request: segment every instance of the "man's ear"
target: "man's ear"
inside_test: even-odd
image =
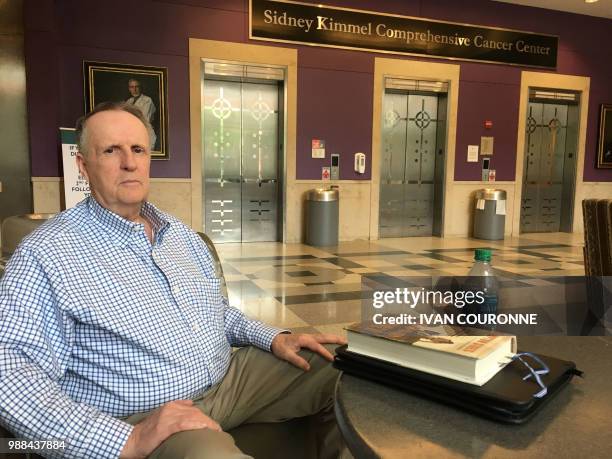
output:
[[[89,181],[89,178],[87,173],[86,162],[85,156],[79,151],[76,155],[76,160],[77,166],[79,170],[79,173]]]

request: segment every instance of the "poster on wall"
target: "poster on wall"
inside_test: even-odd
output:
[[[311,144],[312,158],[325,158],[325,141],[320,139],[312,139]]]
[[[77,148],[75,130],[74,128],[60,128],[60,132],[62,148],[63,172],[65,199],[66,209],[73,207],[79,202],[91,194],[87,179],[79,173],[76,161]]]
[[[467,156],[467,162],[478,162],[479,146],[480,145],[468,145]]]
[[[90,112],[98,103],[112,101],[117,102],[124,101],[139,108],[151,124],[153,129],[151,140],[151,159],[168,159],[168,138],[167,93],[167,69],[163,67],[154,67],[120,64],[87,61],[83,62],[85,102],[85,113]]]
[[[599,139],[597,161],[597,168],[612,168],[612,104],[602,104],[600,108],[600,124]]]
[[[484,156],[489,156],[493,155],[494,145],[494,137],[490,136],[481,136],[480,150],[480,154]]]

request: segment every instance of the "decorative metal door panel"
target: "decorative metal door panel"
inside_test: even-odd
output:
[[[204,151],[203,174],[205,178],[205,229],[214,242],[233,242],[278,241],[278,157],[279,153],[278,136],[279,122],[278,115],[278,89],[277,85],[211,80],[207,79],[204,86]]]
[[[421,208],[419,200],[420,194],[420,187],[418,183],[406,183],[404,186],[404,204],[403,227],[402,236],[407,236],[418,235],[420,222]]]
[[[207,80],[204,86],[204,162],[203,160],[205,226],[206,232],[214,242],[241,242],[241,108],[241,84],[236,82],[224,82]]]
[[[434,209],[434,185],[436,174],[436,141],[438,128],[445,128],[444,123],[438,123],[437,115],[438,107],[438,97],[433,95],[387,92],[384,99],[384,109],[379,216],[379,237],[431,236],[433,231]]]
[[[568,106],[554,103],[530,102],[528,106],[528,114],[526,136],[526,153],[524,163],[522,196],[521,201],[521,232],[556,232],[560,230],[561,218],[563,207],[564,170],[568,147],[566,140],[567,134]]]
[[[405,205],[404,200],[404,173],[406,158],[406,145],[407,97],[403,94],[389,93],[385,95],[384,108],[383,137],[381,169],[380,205],[379,217],[380,237],[399,237],[403,236]]]
[[[380,193],[380,210],[379,214],[380,230],[380,237],[402,237],[403,233],[404,223],[403,219],[404,213],[404,183],[388,183],[386,184],[381,184]]]
[[[241,242],[241,188],[240,183],[233,183],[225,180],[222,187],[220,183],[208,182],[205,183],[206,203],[205,224],[206,232],[214,242]]]
[[[242,194],[243,198],[242,211],[242,240],[246,242],[255,241],[277,241],[277,204],[278,182],[277,178],[278,164],[278,87],[267,84],[250,84],[243,85],[243,150],[242,159],[243,175]]]
[[[384,106],[383,139],[381,169],[381,182],[398,184],[402,184],[404,180],[404,173],[406,158],[406,134],[407,112],[407,96],[404,94],[389,93],[385,95]]]

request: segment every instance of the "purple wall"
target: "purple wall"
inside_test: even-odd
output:
[[[373,60],[370,53],[362,52],[347,52],[333,49],[301,47],[298,53],[299,68],[298,73],[297,156],[296,166],[298,179],[321,179],[321,167],[329,166],[331,153],[340,153],[340,178],[345,179],[369,179],[371,174],[368,160],[366,174],[360,175],[353,172],[353,155],[356,151],[371,154],[373,94]],[[326,159],[312,159],[311,154],[311,142],[312,138],[325,139]]]
[[[84,111],[82,72],[82,60],[88,60],[168,67],[170,161],[153,161],[152,172],[153,177],[190,177],[188,37],[248,43],[248,0],[166,0],[162,2],[142,0],[25,0],[25,37],[32,176],[59,176],[61,168],[58,126],[71,126]],[[584,181],[612,181],[612,170],[595,169],[599,104],[612,102],[612,61],[608,58],[611,20],[576,15],[482,0],[378,0],[328,0],[326,4],[490,26],[496,26],[559,35],[558,73],[591,76]],[[330,160],[317,160],[310,157],[311,138],[325,138],[328,153],[341,153],[341,179],[370,179],[370,159],[364,177],[352,173],[352,154],[359,150],[371,155],[372,90],[375,53],[329,49],[295,45],[298,52],[297,179],[319,179],[322,165]],[[496,152],[491,161],[499,180],[514,180],[520,80],[521,67],[461,62],[455,173],[455,180],[480,180],[479,164],[466,162],[467,145],[478,143],[481,135],[494,135]],[[484,130],[484,120],[493,120],[493,129]],[[383,55],[400,59],[408,57]]]

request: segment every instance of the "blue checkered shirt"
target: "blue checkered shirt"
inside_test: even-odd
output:
[[[147,238],[143,225],[126,220],[100,206],[94,198],[88,198],[73,208],[59,214],[25,239],[10,260],[0,284],[0,421],[17,436],[32,439],[64,439],[67,447],[62,457],[108,458],[118,456],[134,427],[116,418],[153,409],[172,400],[194,398],[222,379],[229,366],[231,346],[253,345],[268,350],[279,330],[248,319],[237,309],[229,306],[221,293],[211,254],[198,235],[176,219],[161,212],[149,203],[143,204],[142,213],[153,224],[153,244]]]

